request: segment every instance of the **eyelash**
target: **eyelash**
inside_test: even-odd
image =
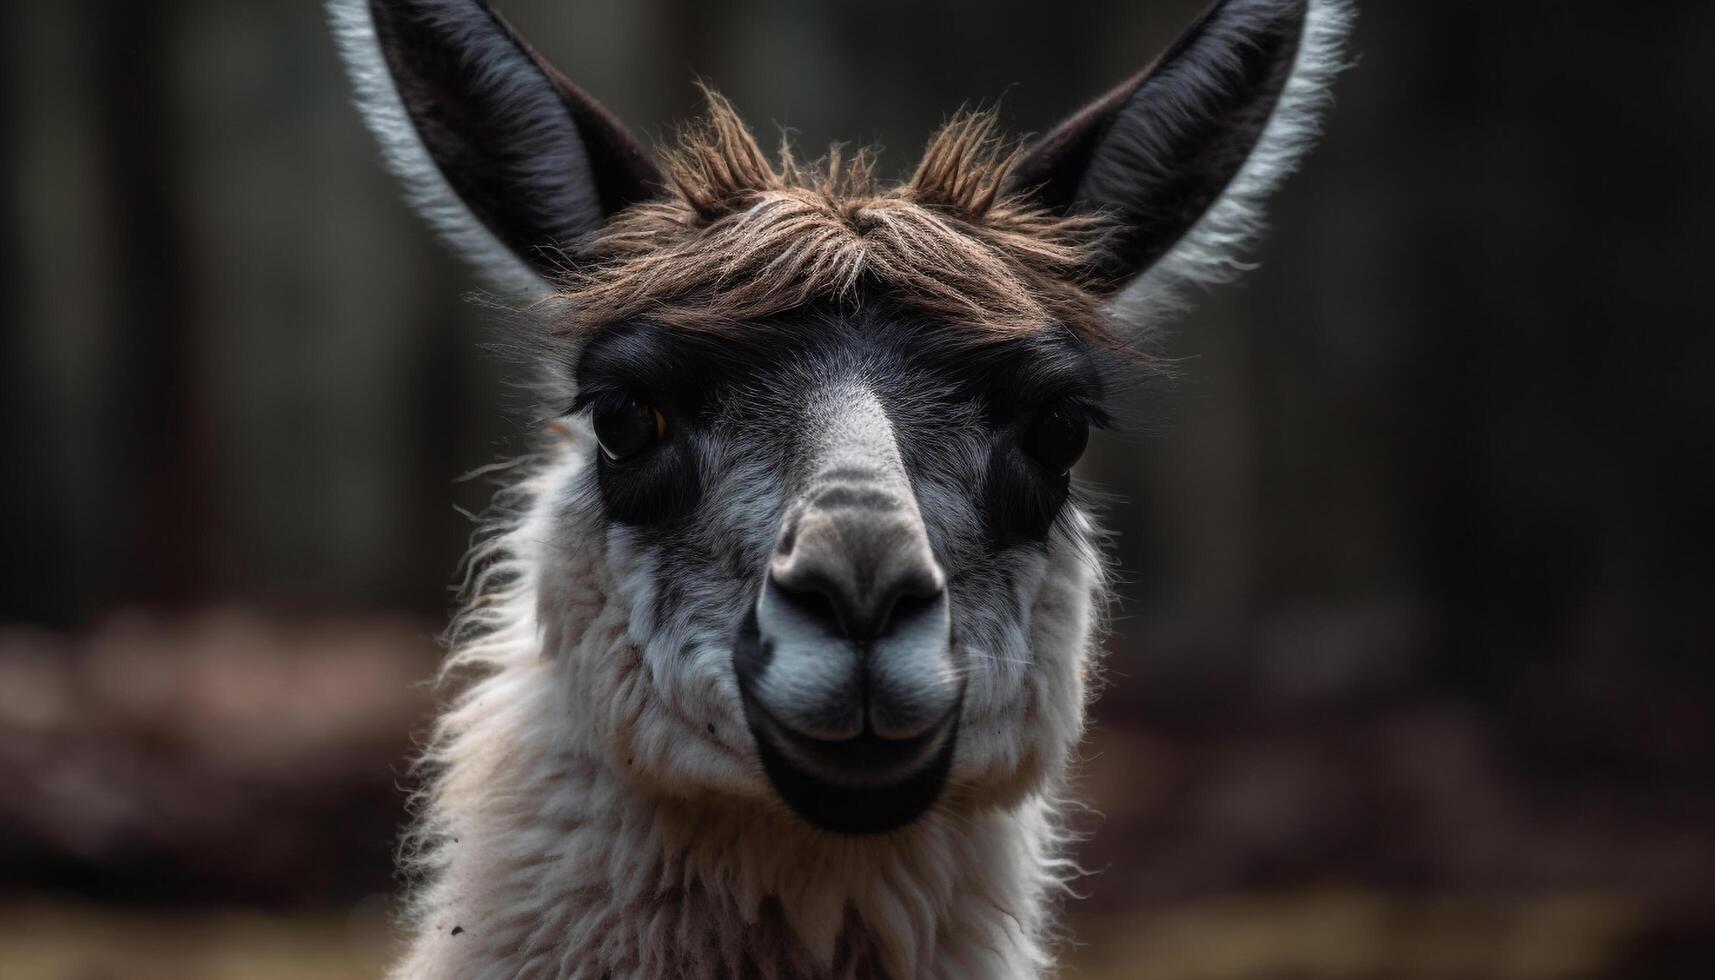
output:
[[[1109,430],[1113,423],[1112,417],[1107,411],[1081,395],[1050,396],[1039,402],[1033,412],[1025,416],[1025,421],[1052,410],[1063,409],[1078,415],[1091,427],[1100,430]]]
[[[570,416],[607,409],[614,410],[620,408],[627,399],[641,395],[648,401],[646,389],[640,385],[598,382],[580,391],[570,404],[565,407],[564,414]]]

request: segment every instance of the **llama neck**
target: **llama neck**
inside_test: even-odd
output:
[[[1055,835],[1048,803],[1034,797],[1012,812],[937,813],[905,831],[877,838],[842,837],[815,831],[770,804],[724,798],[661,796],[532,714],[553,711],[556,663],[537,654],[477,683],[451,717],[479,704],[508,704],[509,713],[490,712],[462,736],[432,792],[423,830],[437,839],[423,861],[431,879],[418,900],[414,946],[394,977],[685,978],[752,976],[795,978],[1037,977],[1044,970],[1042,897],[1055,880]]]

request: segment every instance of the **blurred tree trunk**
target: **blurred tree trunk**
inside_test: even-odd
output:
[[[174,88],[173,56],[188,6],[181,0],[118,5],[87,0],[88,66],[96,80],[100,189],[111,232],[107,249],[114,331],[108,392],[112,423],[124,436],[116,442],[127,487],[109,488],[110,500],[133,502],[130,538],[114,544],[135,559],[124,564],[132,576],[117,583],[128,599],[183,604],[201,595],[209,583],[211,566],[210,434],[198,364],[200,315],[190,265],[185,219],[180,115]]]
[[[28,436],[30,413],[29,394],[34,387],[29,374],[26,332],[23,324],[26,233],[18,193],[21,152],[17,101],[0,97],[0,187],[8,191],[0,196],[0,445],[11,448],[0,467],[0,537],[0,556],[48,556],[54,513],[43,499],[45,481],[36,477],[32,459],[19,457],[34,443]],[[31,562],[32,567],[0,569],[0,619],[20,618],[44,609],[57,613],[57,597],[63,595],[62,569],[48,562]],[[8,31],[0,40],[0,92],[15,92],[22,83],[22,32]]]

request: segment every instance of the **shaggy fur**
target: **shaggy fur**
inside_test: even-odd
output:
[[[556,425],[557,438],[505,498],[523,514],[472,556],[480,568],[445,674],[475,679],[440,718],[424,762],[434,773],[406,851],[409,871],[428,884],[414,899],[417,941],[391,975],[397,978],[796,978],[1028,978],[1048,969],[1052,892],[1075,869],[1061,854],[1058,794],[1068,751],[1080,732],[1101,574],[1087,518],[1074,514],[1071,531],[1083,544],[1057,549],[1033,603],[1030,648],[1076,652],[1026,684],[1042,745],[1021,744],[993,757],[973,749],[950,798],[917,825],[882,837],[845,837],[813,830],[775,803],[738,738],[743,729],[732,697],[706,697],[692,720],[663,696],[649,658],[632,638],[629,601],[589,502],[562,498],[586,466],[593,442],[582,426]]]
[[[1115,345],[1105,305],[1083,282],[1087,265],[1105,224],[1097,215],[1055,215],[1019,196],[1000,195],[1014,157],[995,136],[995,119],[989,113],[963,113],[933,136],[913,177],[898,186],[884,187],[874,178],[874,160],[863,150],[846,159],[837,147],[815,166],[800,165],[783,139],[778,166],[772,165],[727,100],[707,89],[708,117],[682,132],[678,147],[667,155],[670,196],[623,211],[565,271],[571,286],[564,294],[580,311],[564,332],[589,332],[636,315],[690,330],[723,330],[822,300],[857,302],[867,290],[899,299],[922,313],[1001,339],[1060,325],[1106,347]]]
[[[1052,971],[1055,895],[1072,874],[1059,815],[1096,663],[1105,593],[1099,531],[1073,491],[1044,535],[1023,544],[994,543],[984,528],[983,485],[1002,438],[979,401],[917,390],[898,337],[876,344],[876,319],[895,310],[970,337],[1024,343],[1064,329],[1089,347],[1108,347],[1186,284],[1223,278],[1257,228],[1260,202],[1306,149],[1350,19],[1346,0],[1230,0],[1220,7],[1242,25],[1255,13],[1308,17],[1282,92],[1224,192],[1116,304],[1090,270],[1111,229],[1111,215],[1046,207],[1008,181],[1017,160],[984,114],[961,114],[932,139],[917,172],[896,187],[877,182],[865,153],[801,166],[786,147],[771,162],[724,100],[710,93],[708,117],[663,155],[662,194],[608,210],[605,224],[563,249],[557,269],[515,252],[460,198],[417,130],[380,48],[371,3],[468,31],[476,80],[526,92],[519,105],[552,107],[557,84],[479,0],[327,0],[366,116],[418,208],[495,282],[530,298],[566,347],[544,371],[562,373],[638,321],[742,346],[745,324],[804,309],[827,311],[794,322],[831,340],[823,361],[732,391],[678,443],[702,494],[693,511],[665,529],[614,520],[599,492],[597,447],[584,414],[554,420],[539,452],[511,467],[498,521],[484,529],[444,675],[454,695],[425,750],[417,818],[402,858],[413,883],[409,948],[391,974],[396,980],[824,978],[831,980],[1038,978]],[[732,627],[752,607],[782,513],[790,504],[795,432],[778,422],[843,384],[863,385],[917,449],[909,479],[937,558],[944,564],[963,673],[958,737],[944,796],[912,824],[883,835],[845,836],[816,829],[784,806],[762,771],[734,677]],[[580,136],[562,128],[548,164],[520,171],[530,181],[595,180]]]

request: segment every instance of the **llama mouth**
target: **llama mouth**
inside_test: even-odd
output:
[[[917,737],[894,739],[884,738],[867,729],[853,739],[827,740],[806,735],[781,722],[752,693],[741,672],[739,687],[744,712],[766,776],[781,800],[799,816],[820,829],[854,835],[885,833],[908,825],[936,804],[947,782],[957,741],[963,691],[941,718]],[[737,643],[758,643],[754,614],[741,626]]]
[[[855,835],[884,833],[909,825],[934,805],[946,785],[957,741],[959,708],[957,704],[932,730],[912,739],[890,740],[868,733],[846,741],[828,742],[803,736],[778,722],[747,693],[742,700],[768,781],[781,798],[799,816],[821,829]]]

